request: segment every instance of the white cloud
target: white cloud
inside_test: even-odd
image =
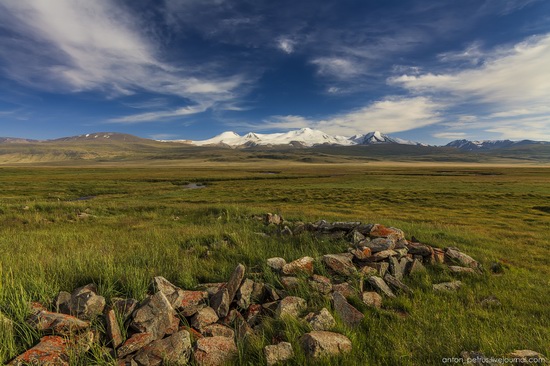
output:
[[[18,35],[18,41],[14,42],[6,37],[0,40],[2,46],[10,46],[11,52],[3,52],[0,56],[5,59],[6,73],[19,82],[49,90],[69,92],[93,91],[100,90],[112,97],[131,94],[144,90],[153,93],[181,97],[194,104],[208,107],[234,98],[237,91],[245,82],[245,78],[238,75],[229,77],[221,75],[212,69],[202,71],[194,67],[192,76],[185,68],[174,67],[159,60],[157,45],[141,33],[139,20],[134,18],[110,0],[84,1],[60,0],[49,2],[38,0],[6,0],[0,6],[0,23]],[[156,112],[158,118],[202,112],[204,108],[187,107],[174,112]],[[140,113],[133,118],[135,122],[153,120]],[[118,119],[124,123],[133,117],[128,116]]]
[[[481,49],[481,42],[475,42],[471,44],[464,50],[456,52],[448,52],[442,53],[437,56],[441,61],[446,62],[460,61],[464,61],[468,62],[472,64],[477,64],[483,59],[484,53]]]
[[[436,138],[447,139],[462,139],[466,137],[467,135],[466,133],[462,132],[443,132],[439,133],[435,133],[431,135]]]
[[[547,63],[550,58],[550,33],[530,38],[513,46],[498,48],[485,54],[485,62],[479,66],[443,74],[426,73],[419,75],[404,75],[389,79],[390,84],[399,85],[416,94],[445,96],[448,103],[475,111],[478,121],[474,124],[488,132],[498,133],[504,138],[532,136],[530,137],[547,138],[550,134],[550,110],[548,106],[550,93],[550,68]],[[447,124],[453,126],[453,122]]]
[[[277,40],[277,47],[284,52],[288,54],[290,54],[294,52],[294,50],[296,42],[288,38],[282,37]]]
[[[338,79],[348,79],[354,77],[363,73],[364,71],[362,66],[354,61],[350,58],[336,57],[321,57],[312,60],[311,63],[318,67],[318,73],[323,76],[326,76]]]
[[[167,110],[135,114],[111,119],[106,122],[110,123],[131,124],[139,123],[162,120],[162,119],[186,116],[203,112],[207,110],[211,105],[205,104],[206,105],[188,106],[172,110],[165,111]]]

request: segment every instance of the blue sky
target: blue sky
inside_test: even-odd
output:
[[[5,0],[0,3],[0,136],[46,139],[99,131],[118,131],[150,138],[173,139],[204,139],[229,129],[241,133],[251,131],[267,133],[309,127],[344,136],[378,130],[396,136],[440,145],[454,139],[524,139],[550,140],[550,0],[470,0],[452,1],[412,0],[336,0],[332,1],[202,0]]]

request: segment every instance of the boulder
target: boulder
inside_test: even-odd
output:
[[[149,293],[153,294],[159,291],[163,293],[173,308],[178,307],[181,303],[183,299],[184,294],[182,289],[172,284],[168,280],[161,276],[156,276],[158,277],[154,277],[149,286]]]
[[[393,276],[387,273],[384,277],[384,281],[393,289],[396,291],[400,291],[406,294],[412,294],[412,290],[409,287]]]
[[[140,366],[153,366],[169,364],[182,364],[186,363],[190,356],[192,348],[190,336],[189,332],[183,330],[175,333],[161,340],[157,340],[140,349],[137,354],[133,357],[134,361]]]
[[[229,311],[230,302],[228,290],[225,288],[221,288],[210,300],[210,304],[220,318],[226,317]]]
[[[280,363],[284,363],[294,357],[294,352],[291,344],[287,342],[281,342],[276,345],[269,345],[264,347],[264,354],[268,366],[272,366]]]
[[[307,306],[306,300],[302,298],[294,296],[287,296],[280,301],[277,308],[276,313],[277,317],[292,317],[297,318],[301,312],[305,310]]]
[[[367,291],[369,292],[363,292],[361,297],[363,302],[367,305],[376,308],[381,308],[382,304],[382,298],[377,292],[371,291]]]
[[[235,333],[234,330],[224,325],[215,323],[217,324],[211,324],[203,327],[202,335],[209,337],[219,336],[233,338],[235,337]]]
[[[45,310],[40,310],[32,314],[28,320],[29,324],[39,331],[48,332],[57,334],[66,335],[80,331],[88,328],[91,324],[87,321],[81,320],[73,316],[64,314],[50,312]]]
[[[304,318],[309,324],[313,330],[321,330],[326,331],[330,330],[336,326],[336,322],[334,318],[330,312],[326,308],[322,308],[319,312],[315,313],[310,313]]]
[[[340,275],[349,276],[356,273],[356,269],[353,264],[351,260],[348,256],[341,254],[330,254],[322,256],[322,260],[327,268]]]
[[[282,269],[282,273],[286,275],[307,274],[312,275],[313,271],[314,259],[310,257],[306,256],[293,261],[284,265]]]
[[[123,341],[122,334],[118,323],[116,314],[114,310],[110,309],[105,315],[105,320],[106,334],[109,341],[112,347],[115,348],[119,347]]]
[[[245,279],[240,287],[237,291],[236,296],[236,301],[237,305],[242,309],[247,309],[251,303],[251,299],[252,293],[254,289],[254,281],[249,279]]]
[[[201,309],[192,317],[190,322],[191,326],[198,330],[199,332],[203,333],[206,326],[218,322],[219,318],[214,309],[210,307],[206,307]]]
[[[370,249],[372,254],[383,251],[387,250],[391,250],[395,248],[395,241],[391,239],[385,238],[376,238],[362,243],[361,244],[365,247],[366,247]]]
[[[445,291],[449,292],[452,291],[456,291],[462,286],[462,282],[460,281],[453,281],[451,282],[446,282],[437,284],[433,284],[433,290],[436,291]]]
[[[96,294],[97,289],[95,285],[90,284],[85,286],[78,288],[72,292],[69,308],[70,307],[71,314],[83,320],[90,320],[93,318],[102,314],[106,304],[105,298]]]
[[[267,259],[267,266],[276,271],[281,271],[286,263],[286,261],[284,258],[278,257],[275,257]]]
[[[118,348],[117,353],[117,357],[121,359],[132,353],[133,353],[144,347],[154,341],[156,339],[152,333],[136,333],[128,339]]]
[[[332,288],[332,284],[330,279],[324,276],[314,274],[311,279],[310,278],[308,282],[311,288],[317,292],[323,294],[327,294],[331,292]]]
[[[457,263],[463,266],[472,268],[476,270],[481,270],[480,264],[471,257],[466,254],[461,252],[456,248],[449,247],[445,251],[445,258],[447,262],[451,263]]]
[[[360,324],[364,317],[364,314],[348,303],[345,297],[341,294],[335,291],[332,295],[332,301],[334,309],[339,316],[345,324],[351,327],[354,327]]]
[[[208,291],[183,291],[182,293],[181,300],[175,307],[183,316],[188,317],[194,315],[197,311],[206,306],[205,301],[208,297]]]
[[[152,295],[148,296],[137,308],[133,314],[133,319],[130,325],[133,329],[143,333],[152,333],[156,339],[160,339],[166,334],[172,334],[177,330],[179,323],[179,319],[176,317],[175,312],[164,294],[160,291]]]
[[[197,340],[193,357],[196,364],[200,366],[221,366],[230,362],[237,354],[237,347],[233,338],[223,337],[216,336],[218,337],[206,337]]]
[[[367,279],[367,280],[370,285],[377,291],[391,298],[395,298],[396,296],[395,295],[386,283],[381,277],[376,276],[372,276]]]
[[[307,356],[311,358],[319,358],[337,355],[350,352],[352,348],[352,343],[346,336],[337,333],[325,331],[313,331],[303,335],[300,342]]]

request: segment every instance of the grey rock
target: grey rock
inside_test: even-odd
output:
[[[369,241],[363,242],[362,245],[371,249],[371,252],[374,254],[382,251],[395,249],[394,248],[395,244],[394,240],[386,238],[376,238]]]
[[[227,326],[220,324],[212,324],[205,326],[203,329],[202,334],[209,337],[220,336],[226,337],[233,338],[235,337],[235,333],[233,329],[232,329]]]
[[[267,266],[271,268],[276,271],[281,271],[286,263],[286,261],[284,258],[278,257],[275,257],[267,259]]]
[[[358,245],[361,242],[367,238],[357,230],[354,230],[351,235],[351,241],[354,245]]]
[[[406,267],[405,272],[408,275],[412,275],[412,274],[425,271],[425,268],[420,259],[413,259],[412,262],[408,262]]]
[[[305,319],[309,324],[313,330],[322,330],[326,331],[330,330],[336,326],[336,322],[334,318],[330,312],[326,308],[322,308],[319,312],[315,313],[311,313],[306,316]]]
[[[66,314],[70,315],[71,313],[71,298],[72,298],[70,293],[65,291],[60,291],[54,300],[54,306],[55,312]]]
[[[277,308],[276,313],[277,317],[292,317],[297,318],[301,312],[305,310],[307,306],[306,300],[302,298],[294,296],[287,296],[280,301]]]
[[[337,333],[324,331],[314,331],[305,334],[301,339],[300,342],[307,356],[311,358],[320,358],[338,355],[352,351],[352,343],[346,336]]]
[[[451,263],[458,263],[463,266],[472,268],[478,270],[482,269],[481,268],[480,264],[471,257],[455,248],[447,248],[445,251],[445,260]]]
[[[454,273],[461,274],[466,273],[470,274],[474,274],[477,272],[472,268],[468,267],[454,266],[448,266],[449,270]]]
[[[291,344],[287,342],[281,342],[276,345],[269,345],[264,347],[264,354],[268,366],[272,366],[279,363],[283,363],[293,358],[294,356],[294,352]]]
[[[172,307],[164,294],[160,291],[152,295],[148,296],[137,308],[133,314],[133,319],[130,325],[133,329],[143,333],[149,333],[153,334],[155,339],[160,339],[166,334],[171,334],[176,331],[180,320],[175,316],[175,311]]]
[[[381,308],[382,304],[382,298],[377,292],[369,291],[367,292],[363,292],[361,297],[363,302],[367,305],[376,308]]]
[[[395,295],[386,283],[381,277],[376,276],[372,276],[367,279],[368,283],[377,291],[391,298],[395,298],[396,296]]]
[[[126,299],[118,298],[112,298],[112,303],[111,307],[118,315],[122,317],[123,321],[126,321],[131,315],[137,306],[139,302],[137,300],[130,298]]]
[[[190,322],[191,326],[198,330],[199,332],[203,333],[205,327],[209,325],[218,322],[219,318],[214,310],[210,307],[206,307],[201,309],[192,317]]]
[[[286,275],[306,274],[313,275],[313,269],[314,259],[310,257],[306,256],[295,260],[291,262],[284,265],[282,269],[282,273]]]
[[[193,315],[202,308],[206,306],[205,302],[208,297],[208,291],[183,291],[182,294],[181,301],[177,304],[176,309],[184,316],[188,317]],[[221,286],[217,287],[219,292],[219,288],[224,288]]]
[[[398,256],[398,253],[393,250],[385,250],[376,253],[369,257],[369,260],[376,262],[382,261],[385,260],[390,257],[394,256]]]
[[[431,255],[433,250],[430,246],[424,244],[418,243],[414,243],[410,242],[407,246],[409,255],[410,254],[417,255],[419,255],[423,257],[429,256]]]
[[[345,297],[350,297],[354,295],[356,291],[348,282],[343,282],[345,283],[335,284],[331,287],[333,292],[337,292],[341,294]]]
[[[173,308],[177,308],[181,302],[183,298],[184,294],[182,289],[176,286],[171,283],[165,278],[161,276],[156,276],[158,277],[154,277],[149,286],[148,290],[151,295],[159,291],[163,293]]]
[[[311,279],[310,278],[308,282],[311,287],[316,291],[322,294],[327,294],[331,292],[332,288],[332,284],[330,279],[324,276],[318,275],[313,275]]]
[[[122,334],[118,323],[116,314],[114,310],[110,309],[105,315],[105,319],[106,333],[108,339],[113,348],[119,347],[123,342]]]
[[[400,291],[407,294],[412,294],[412,290],[409,287],[393,276],[387,273],[384,277],[384,281],[392,288],[396,291]]]
[[[300,288],[299,287],[302,281],[299,278],[291,276],[284,276],[280,278],[280,281],[284,288],[288,290]]]
[[[230,301],[228,290],[225,288],[221,288],[210,300],[210,304],[220,318],[226,317],[229,311]]]
[[[97,289],[95,285],[90,284],[74,290],[71,296],[70,306],[71,314],[83,320],[90,320],[93,318],[102,314],[106,304],[105,298],[96,294]]]
[[[364,318],[364,314],[348,303],[345,297],[341,294],[335,291],[332,295],[332,300],[334,309],[339,316],[346,325],[353,327],[359,325]]]
[[[196,365],[201,366],[221,366],[230,362],[237,354],[237,347],[233,338],[223,337],[216,336],[218,337],[207,337],[198,339],[195,346],[195,350],[193,356]]]
[[[254,289],[254,281],[249,279],[245,279],[240,287],[237,292],[236,297],[236,302],[238,306],[242,309],[247,309],[251,303],[251,299],[252,293]]]
[[[322,256],[322,260],[326,267],[338,274],[345,276],[349,276],[356,273],[356,269],[353,264],[351,260],[348,256],[341,254],[330,254]]]
[[[128,339],[118,348],[117,353],[117,358],[121,359],[135,352],[149,344],[155,340],[155,336],[151,333],[136,333]]]
[[[452,291],[456,291],[462,286],[462,282],[460,281],[453,281],[451,282],[446,282],[437,284],[433,284],[433,290],[436,291],[444,291],[448,292]]]
[[[230,304],[233,300],[239,287],[240,287],[242,282],[244,278],[245,272],[246,270],[244,265],[240,264],[235,268],[228,282],[227,283],[227,287],[226,287],[228,294],[229,300]]]
[[[183,330],[161,340],[157,340],[142,348],[138,352],[133,358],[136,363],[140,366],[155,366],[169,364],[182,364],[187,363],[191,353],[192,348],[190,334],[185,330]]]
[[[283,226],[285,227],[281,230],[281,235],[284,236],[292,236],[293,234],[292,230],[287,226]]]
[[[374,263],[365,263],[365,266],[368,267],[374,268],[378,273],[379,276],[382,277],[385,275],[389,268],[389,263],[385,262],[378,262]]]

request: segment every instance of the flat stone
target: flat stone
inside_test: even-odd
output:
[[[285,316],[297,318],[301,312],[305,310],[307,306],[306,300],[302,298],[294,296],[287,296],[281,300],[277,307],[276,314],[279,317],[287,317]]]
[[[300,342],[307,356],[311,358],[319,358],[333,356],[349,352],[352,350],[352,344],[349,338],[341,334],[332,332],[322,331],[313,331],[303,335]]]
[[[95,285],[90,284],[85,286],[78,288],[72,292],[71,296],[70,307],[71,314],[83,320],[90,320],[93,318],[102,314],[106,304],[105,298],[96,294],[97,289]]]
[[[377,292],[371,291],[367,291],[362,293],[361,297],[363,302],[367,305],[376,308],[381,308],[382,304],[382,298]]]
[[[314,259],[310,257],[306,256],[293,261],[284,265],[282,269],[282,273],[286,275],[307,274],[312,275],[313,271]]]
[[[381,251],[374,254],[370,257],[369,258],[370,261],[377,262],[385,260],[390,257],[394,256],[398,256],[398,254],[396,251],[392,250],[383,250],[385,251]]]
[[[130,325],[133,329],[143,333],[152,333],[156,339],[161,339],[164,335],[173,333],[177,330],[179,323],[179,319],[176,317],[175,312],[164,294],[160,291],[152,295],[148,296],[133,313],[133,319]]]
[[[215,310],[210,307],[206,307],[201,309],[192,317],[190,322],[191,326],[198,330],[199,332],[203,333],[205,327],[211,324],[216,323],[219,319],[218,315],[216,314]]]
[[[396,296],[395,295],[386,283],[381,277],[376,276],[372,276],[367,279],[368,283],[377,291],[391,298],[395,298]]]
[[[372,227],[368,235],[372,238],[387,238],[392,239],[396,242],[404,238],[404,234],[402,230],[396,228],[390,227],[389,228],[383,225],[379,224],[372,225]]]
[[[189,332],[183,330],[175,333],[163,339],[155,341],[140,349],[137,354],[133,357],[134,361],[140,366],[155,366],[167,364],[182,364],[187,363],[192,349],[190,336]]]
[[[91,324],[87,321],[81,320],[73,316],[59,313],[55,313],[44,310],[37,311],[28,319],[28,323],[37,330],[47,332],[52,332],[58,334],[66,335],[80,331],[88,328]]]
[[[310,313],[304,318],[309,324],[313,330],[323,330],[327,331],[330,330],[336,326],[336,322],[334,318],[330,312],[325,307],[316,313]]]
[[[316,291],[322,294],[327,294],[331,292],[332,288],[332,284],[330,279],[324,276],[314,274],[311,279],[308,280],[309,285]]]
[[[453,281],[451,282],[446,282],[437,284],[433,284],[433,290],[436,291],[445,291],[449,292],[452,291],[456,291],[462,286],[462,282],[460,281]]]
[[[429,246],[424,244],[418,243],[409,242],[407,243],[408,253],[411,254],[416,255],[420,255],[424,257],[431,256],[433,249]]]
[[[330,254],[322,256],[322,260],[326,267],[338,274],[345,276],[349,276],[356,273],[356,269],[353,264],[350,258],[344,255],[340,254]]]
[[[197,311],[206,306],[205,302],[208,297],[208,291],[187,291],[183,290],[181,300],[175,307],[183,316],[188,317],[194,315]]]
[[[472,268],[468,267],[454,266],[448,266],[449,270],[454,273],[463,273],[474,274],[477,272]]]
[[[159,291],[163,293],[173,308],[175,308],[180,305],[184,295],[182,289],[176,286],[171,283],[165,278],[161,276],[156,276],[158,277],[154,277],[149,286],[148,290],[150,294],[154,294]]]
[[[206,337],[197,340],[193,357],[197,365],[212,366],[222,366],[230,362],[237,354],[237,347],[233,338],[223,337]]]
[[[128,339],[118,348],[117,353],[117,358],[123,358],[130,354],[135,352],[147,345],[155,340],[154,334],[148,333],[136,333]]]
[[[455,248],[447,248],[445,251],[445,258],[447,262],[452,263],[457,263],[463,266],[472,268],[478,270],[481,268],[479,263],[471,257]]]
[[[372,254],[383,251],[387,250],[391,250],[395,248],[395,241],[391,239],[385,238],[376,238],[362,243],[361,244],[365,247],[366,247],[370,249]]]
[[[220,318],[226,317],[229,311],[230,302],[228,290],[225,288],[221,288],[210,300],[210,304]]]
[[[339,316],[346,325],[353,327],[359,325],[364,318],[364,314],[348,303],[345,297],[341,294],[335,291],[332,295],[332,300],[334,309]]]
[[[355,289],[347,282],[346,282],[339,284],[335,284],[331,287],[333,292],[337,292],[341,294],[345,297],[350,297],[354,295],[355,293]]]
[[[402,282],[390,274],[388,273],[384,276],[384,280],[390,287],[391,288],[396,291],[400,291],[406,294],[412,294],[412,290],[406,285]]]
[[[254,289],[254,281],[250,279],[245,279],[242,284],[238,290],[236,294],[236,301],[237,305],[242,309],[247,309],[251,302],[252,293]]]
[[[283,363],[293,358],[294,356],[294,352],[291,344],[287,342],[281,342],[276,345],[271,345],[265,346],[263,351],[268,366],[272,366],[279,363]]]
[[[278,257],[275,257],[267,259],[267,266],[276,271],[281,271],[286,263],[286,261],[284,258]]]
[[[112,347],[115,348],[119,347],[123,342],[122,334],[118,323],[115,311],[111,308],[105,315],[105,319],[106,331],[107,337]]]
[[[205,336],[209,337],[220,336],[232,338],[236,336],[234,330],[224,325],[220,324],[211,324],[204,327],[202,333]]]
[[[38,344],[17,357],[7,365],[13,365],[22,366],[27,365],[48,366],[52,365],[65,366],[69,366],[69,341],[63,337],[57,336],[46,336],[41,338]]]

